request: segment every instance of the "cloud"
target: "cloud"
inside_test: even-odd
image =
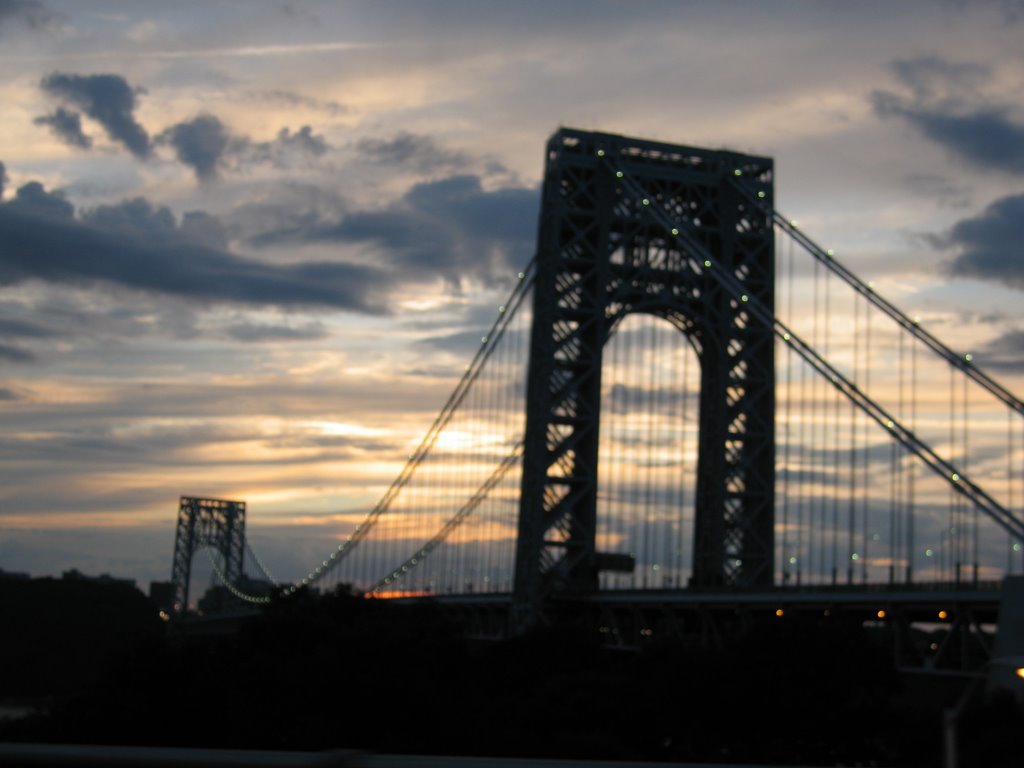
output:
[[[227,231],[220,219],[201,211],[184,212],[180,226],[181,233],[193,242],[204,244],[214,248],[227,249],[229,239]]]
[[[913,59],[895,60],[891,65],[892,70],[900,81],[911,89],[916,99],[922,101],[944,98],[967,93],[983,83],[991,74],[989,67],[969,62],[953,62],[937,56],[926,56]]]
[[[281,325],[255,324],[246,323],[229,326],[226,330],[228,336],[235,340],[245,342],[288,341],[294,341],[317,340],[325,338],[329,335],[326,328],[321,323],[312,323],[297,327]]]
[[[894,117],[903,119],[932,141],[944,147],[955,156],[978,168],[1000,170],[1016,174],[1024,174],[1024,124],[1014,121],[1010,106],[979,103],[978,88],[989,75],[988,69],[978,65],[949,62],[936,56],[896,62],[891,66],[899,80],[912,91],[910,97],[887,91],[875,91],[870,97],[875,113],[882,118]]]
[[[0,316],[0,360],[17,363],[30,362],[36,359],[36,353],[15,342],[26,340],[35,340],[52,338],[58,335],[54,330],[34,322],[7,317]],[[0,399],[13,399],[1,397]]]
[[[900,115],[928,138],[945,147],[962,159],[978,167],[1024,174],[1024,126],[1013,122],[1006,108],[994,108],[963,115],[944,114],[939,110],[917,108],[905,104],[891,94],[877,94],[874,100],[876,112],[882,116]]]
[[[464,167],[470,164],[471,160],[465,153],[443,149],[431,137],[402,131],[392,138],[388,140],[365,138],[357,142],[356,149],[375,163],[388,166],[401,166],[410,167],[421,172],[428,172],[443,168]]]
[[[268,142],[252,142],[245,139],[236,151],[242,162],[267,163],[280,167],[286,167],[296,160],[304,157],[313,158],[319,157],[326,153],[330,148],[323,136],[313,134],[311,126],[306,125],[293,133],[287,128],[280,129],[275,139]]]
[[[444,335],[424,338],[418,341],[418,345],[468,358],[480,348],[482,343],[482,338],[480,330],[470,330]]]
[[[40,29],[48,26],[55,20],[56,16],[37,0],[0,0],[0,29],[9,22],[17,22],[31,29]]]
[[[0,162],[0,200],[2,200],[7,182],[8,182],[8,177],[6,173],[6,168],[4,163]]]
[[[80,113],[59,107],[50,115],[37,117],[32,121],[37,125],[44,125],[49,126],[53,134],[71,146],[87,149],[92,146],[92,139],[83,132]]]
[[[193,301],[264,306],[337,308],[367,313],[382,313],[390,277],[378,268],[331,262],[303,262],[280,266],[252,260],[207,245],[192,238],[190,232],[177,225],[173,216],[166,208],[154,208],[142,198],[85,212],[76,220],[71,204],[33,182],[20,188],[15,199],[0,206],[0,241],[6,245],[0,252],[0,285],[13,285],[35,279],[58,284],[102,284],[185,298]]]
[[[466,278],[484,281],[508,278],[525,265],[533,253],[540,199],[539,191],[520,187],[484,190],[478,176],[460,175],[414,185],[397,201],[382,210],[349,212],[333,223],[315,215],[292,220],[286,228],[264,232],[251,240],[260,245],[288,242],[345,242],[366,244],[410,280],[430,280],[439,277],[458,287]]]
[[[31,352],[20,347],[0,343],[0,360],[6,360],[10,362],[30,362],[35,359],[35,355]]]
[[[27,321],[0,317],[0,338],[9,338],[13,337],[28,338],[50,338],[58,335],[54,331],[46,327]]]
[[[0,387],[0,401],[15,401],[19,399],[19,397],[13,390],[4,387]]]
[[[74,216],[74,208],[64,197],[60,191],[47,192],[39,182],[32,181],[25,184],[17,190],[15,198],[4,205],[4,209],[43,219],[68,219]]]
[[[200,181],[208,181],[216,177],[219,171],[229,166],[237,168],[249,164],[268,164],[285,168],[300,159],[323,156],[330,148],[324,137],[314,134],[310,126],[303,126],[293,133],[288,127],[280,129],[274,140],[265,142],[255,142],[247,137],[234,135],[218,117],[210,114],[202,114],[196,117],[165,129],[157,138],[157,142],[172,145],[178,160],[192,169]]]
[[[1024,372],[1024,330],[1009,330],[989,342],[974,355],[976,359],[982,367],[1000,369],[1013,372]]]
[[[141,159],[147,158],[151,153],[152,147],[148,132],[135,120],[136,96],[140,91],[131,87],[123,77],[113,74],[83,75],[54,73],[43,78],[40,85],[47,93],[76,107],[101,125],[111,139],[122,144],[135,156]]]
[[[1024,290],[1024,204],[1024,194],[1001,198],[992,203],[978,216],[960,221],[954,225],[948,234],[935,239],[936,243],[947,248],[956,248],[961,251],[948,266],[950,274],[999,282],[1019,289]]]
[[[500,162],[490,157],[475,157],[463,151],[446,149],[429,136],[402,131],[389,139],[364,138],[355,143],[355,149],[366,159],[375,164],[392,168],[405,168],[421,174],[436,174],[443,171],[451,174],[468,173],[470,168],[480,168],[489,175],[509,174],[509,169]]]
[[[156,139],[161,142],[166,142],[172,146],[179,161],[193,169],[199,181],[206,181],[216,176],[219,167],[232,140],[227,128],[216,116],[204,114],[165,129]]]
[[[286,107],[311,109],[324,112],[333,116],[344,114],[350,111],[348,107],[334,100],[323,100],[292,91],[279,90],[253,92],[250,97],[261,101]]]

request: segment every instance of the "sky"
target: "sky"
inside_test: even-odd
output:
[[[246,500],[252,539],[280,576],[295,579],[339,536],[338,520],[372,506],[438,411],[534,248],[545,140],[562,125],[775,157],[777,206],[905,311],[925,315],[932,331],[1021,391],[1024,356],[1024,6],[1019,0],[900,2],[482,2],[429,0],[398,2],[0,0],[0,484],[0,568],[42,576],[72,567],[148,581],[168,578],[179,495]]]

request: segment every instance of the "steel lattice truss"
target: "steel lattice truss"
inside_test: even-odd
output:
[[[185,497],[181,497],[176,532],[172,576],[175,591],[174,600],[174,612],[184,612],[188,610],[189,587],[193,556],[198,549],[205,546],[212,547],[220,558],[218,577],[228,586],[239,581],[243,574],[245,539],[245,502]]]
[[[741,194],[731,181],[738,172],[770,212],[772,200],[772,160],[727,152],[718,152],[564,129],[549,141],[538,246],[527,398],[527,420],[514,597],[517,623],[532,624],[549,596],[587,594],[595,590],[602,566],[624,564],[623,553],[598,553],[595,546],[602,349],[620,321],[630,313],[641,312],[663,317],[685,333],[701,361],[701,387],[693,585],[750,587],[771,584],[773,571],[774,481],[774,330],[748,313],[744,304],[708,275],[704,257],[711,253],[718,268],[728,269],[743,286],[744,295],[766,307],[774,308],[774,237],[771,217]],[[651,204],[668,213],[697,238],[692,249],[648,215]]]

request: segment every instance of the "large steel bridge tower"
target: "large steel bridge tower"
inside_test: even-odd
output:
[[[245,540],[245,502],[187,497],[181,497],[179,506],[172,571],[172,582],[174,586],[173,611],[180,614],[188,610],[189,587],[193,556],[202,546],[212,547],[219,557],[220,576],[226,584],[237,583],[243,573]]]
[[[758,587],[772,584],[774,539],[774,337],[772,327],[749,316],[742,301],[752,299],[774,312],[774,238],[772,220],[772,159],[678,146],[563,128],[549,140],[539,231],[527,395],[527,412],[512,620],[519,629],[539,621],[546,599],[587,595],[596,590],[601,569],[632,567],[628,553],[599,553],[595,546],[601,392],[602,350],[617,324],[632,312],[659,316],[684,333],[700,360],[701,382],[692,587]],[[741,299],[723,290],[709,269],[728,269],[747,291]],[[752,207],[732,183],[739,175],[763,205]]]

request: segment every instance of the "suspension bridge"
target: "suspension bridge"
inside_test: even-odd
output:
[[[562,128],[548,141],[536,254],[518,274],[455,389],[385,494],[303,578],[278,589],[283,599],[303,587],[347,585],[370,598],[436,599],[472,610],[497,631],[533,627],[567,605],[589,604],[603,633],[644,637],[684,625],[713,633],[715,612],[859,611],[866,619],[959,623],[963,629],[995,621],[1004,577],[1024,571],[1024,403],[980,368],[970,351],[955,351],[926,329],[927,319],[907,315],[775,208],[772,159]],[[218,578],[240,600],[266,603],[254,580],[277,583],[245,538],[244,504],[182,499],[174,563],[177,610],[186,610],[191,556],[206,546]]]

